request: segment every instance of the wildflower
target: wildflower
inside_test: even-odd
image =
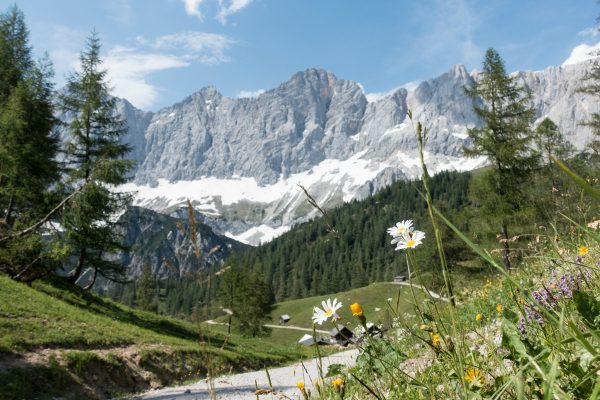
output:
[[[470,367],[466,371],[464,377],[465,380],[470,383],[480,384],[480,385],[484,383],[484,378],[482,372],[478,369]]]
[[[475,317],[476,321],[478,321],[479,322],[483,320],[483,315],[480,313],[478,313],[478,315],[477,313]]]
[[[521,317],[518,322],[518,326],[517,324],[518,329],[523,336],[526,335],[527,331],[525,324],[525,319],[522,317]]]
[[[388,302],[390,303],[394,300],[392,298],[388,298],[387,301]]]
[[[405,220],[400,222],[399,222],[394,226],[390,228],[388,228],[387,233],[391,235],[391,236],[395,238],[400,237],[407,235],[411,232],[413,222],[411,221],[413,220]],[[396,243],[393,240],[392,243]]]
[[[411,249],[416,247],[421,244],[425,237],[425,233],[420,231],[414,231],[409,235],[395,238],[392,243],[397,239],[397,245],[395,249],[396,250]]]
[[[339,318],[336,313],[337,310],[342,307],[342,303],[337,301],[337,297],[332,302],[330,298],[326,301],[322,301],[322,305],[323,309],[317,308],[319,307],[314,307],[314,312],[312,317],[313,323],[321,325],[324,322],[330,317],[334,319]]]
[[[578,255],[583,257],[589,253],[589,248],[583,245],[580,245],[578,249]]]
[[[503,310],[503,305],[499,303],[496,306],[496,310],[498,314],[502,314]]]
[[[440,346],[441,340],[439,335],[434,333],[432,335],[431,333],[432,343],[433,347],[437,348]]]
[[[295,384],[296,386],[300,391],[304,391],[305,387],[305,383],[303,381],[299,381]]]
[[[353,316],[361,316],[363,315],[363,311],[362,306],[358,303],[352,303],[354,304],[350,305],[350,308],[352,312]]]
[[[343,386],[344,382],[341,378],[337,378],[331,382],[332,386],[337,390],[341,390],[339,389]]]

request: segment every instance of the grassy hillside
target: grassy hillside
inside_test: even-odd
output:
[[[390,283],[375,283],[365,287],[328,295],[316,296],[277,303],[271,313],[271,325],[278,325],[280,316],[287,313],[292,319],[284,326],[312,329],[312,316],[314,306],[321,307],[321,302],[330,298],[342,302],[343,306],[337,313],[341,318],[340,323],[348,325],[352,329],[357,328],[357,320],[353,318],[349,308],[350,304],[358,302],[362,305],[368,320],[379,325],[389,326],[391,315],[413,315],[413,300],[409,287]],[[269,338],[264,338],[270,343],[275,343],[286,346],[302,348],[297,341],[305,334],[310,332],[297,330],[273,327]],[[415,288],[415,295],[418,302],[427,297],[421,289]],[[330,322],[315,326],[317,330],[329,330],[334,327]],[[221,332],[226,332],[227,328],[224,325],[205,325]],[[227,317],[220,317],[215,320],[222,324],[227,321]]]
[[[370,321],[377,323],[383,323],[391,306],[396,312],[396,305],[398,304],[397,314],[402,314],[406,312],[412,312],[412,307],[413,300],[411,296],[409,287],[388,283],[375,283],[365,287],[328,295],[317,296],[278,303],[272,313],[272,321],[278,321],[280,315],[287,314],[293,319],[287,324],[307,328],[313,327],[311,317],[315,306],[321,307],[321,302],[329,298],[336,298],[343,303],[343,307],[338,311],[342,323],[349,323],[356,326],[356,322],[349,308],[350,304],[357,302],[361,304]],[[414,289],[418,299],[423,299],[423,292],[419,289]],[[329,325],[324,325],[320,329],[330,329]],[[388,299],[392,299],[388,305]]]
[[[29,399],[62,396],[66,398],[103,398],[129,392],[145,390],[153,386],[165,385],[206,375],[206,366],[210,364],[216,373],[221,372],[261,368],[265,365],[281,364],[308,355],[303,348],[284,346],[260,340],[229,336],[202,326],[202,341],[199,340],[198,328],[195,324],[136,310],[101,299],[89,293],[44,282],[36,283],[30,287],[0,275],[0,399]]]

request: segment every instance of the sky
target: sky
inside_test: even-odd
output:
[[[85,47],[86,39],[94,28],[98,32],[103,48],[102,54],[114,94],[127,99],[139,108],[152,111],[175,104],[205,86],[213,86],[223,95],[231,97],[250,97],[275,87],[297,72],[312,67],[324,68],[341,78],[356,81],[370,94],[384,93],[401,86],[409,86],[449,71],[454,64],[463,64],[470,70],[480,68],[486,48],[494,47],[504,59],[508,71],[537,70],[581,59],[600,42],[596,19],[600,14],[600,5],[594,0],[83,0],[18,0],[14,2],[0,0],[0,12],[15,4],[24,12],[34,54],[40,57],[46,52],[54,64],[56,87],[64,85],[65,79],[78,66],[78,55]]]

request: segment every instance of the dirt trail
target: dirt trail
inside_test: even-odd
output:
[[[318,373],[318,363],[315,358],[302,363],[298,363],[285,367],[270,369],[269,373],[273,387],[273,393],[260,395],[259,399],[301,399],[300,393],[295,385],[300,381],[304,381],[307,389],[313,389],[313,380],[317,381]],[[220,377],[216,378],[214,383],[218,400],[256,399],[256,387],[269,391],[269,383],[266,371],[258,371]],[[143,400],[201,400],[210,398],[207,382],[203,380],[190,385],[154,390],[135,397],[134,399]],[[326,374],[329,364],[342,364],[350,366],[354,365],[359,349],[353,349],[323,357],[323,370]]]
[[[449,303],[449,299],[442,296],[430,290],[429,290],[423,286],[416,284],[412,284],[413,287],[424,291],[430,294],[433,298],[441,300]],[[406,282],[389,282],[398,285],[406,286],[410,287],[411,285],[410,283]]]

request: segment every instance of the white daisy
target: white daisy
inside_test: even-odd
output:
[[[394,240],[399,237],[402,237],[410,233],[412,229],[413,221],[411,220],[406,220],[396,223],[396,225],[392,227],[387,229],[387,233],[394,237]],[[392,243],[396,243],[393,240]]]
[[[411,234],[401,238],[398,242],[397,246],[395,250],[411,249],[416,247],[421,244],[425,237],[425,233],[420,231],[415,231],[411,233]]]
[[[317,308],[319,307],[314,307],[314,312],[312,317],[313,323],[321,325],[324,322],[330,317],[333,317],[334,319],[338,318],[336,311],[342,307],[342,303],[337,301],[337,297],[332,302],[330,298],[326,301],[322,301],[322,305],[323,309]]]

